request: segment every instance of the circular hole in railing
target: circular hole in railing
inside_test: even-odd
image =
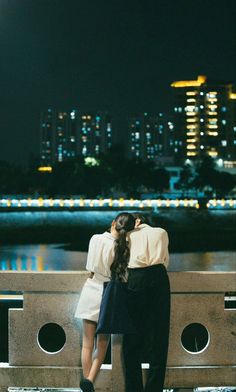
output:
[[[65,344],[66,340],[66,336],[64,331],[62,327],[59,325],[55,323],[47,323],[39,330],[38,337],[38,343],[41,349],[46,352],[52,354],[59,353],[57,352],[61,351]]]
[[[209,333],[206,327],[199,323],[194,323],[187,325],[184,329],[181,336],[181,342],[184,349],[188,352],[193,354],[197,354],[202,352],[206,349],[209,344],[210,338]]]

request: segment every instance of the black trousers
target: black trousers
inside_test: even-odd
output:
[[[129,311],[137,329],[137,333],[124,335],[123,340],[123,348],[125,371],[125,392],[159,392],[163,391],[168,349],[170,310],[170,292],[169,279],[165,267],[161,263],[153,266],[142,268],[129,269],[128,286],[128,301]],[[143,387],[141,363],[149,362],[150,366],[147,381]]]

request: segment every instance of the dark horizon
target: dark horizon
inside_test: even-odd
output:
[[[108,111],[113,118],[113,126],[123,137],[125,133],[125,121],[129,114],[143,112],[163,112],[170,115],[172,98],[170,83],[176,80],[195,79],[202,74],[211,79],[231,81],[236,85],[236,4],[234,0],[226,0],[223,5],[207,0],[169,2],[153,0],[145,2],[129,0],[125,3],[102,0],[98,3],[94,0],[89,1],[81,0],[2,0],[0,5],[1,81],[2,99],[0,113],[0,159],[21,164],[27,164],[30,152],[37,154],[39,150],[39,122],[40,112],[50,107],[66,111],[77,107],[81,112],[98,111]]]

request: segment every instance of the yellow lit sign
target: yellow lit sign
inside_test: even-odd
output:
[[[43,167],[39,167],[38,170],[38,171],[43,172],[52,172],[52,167],[50,166],[41,166]]]

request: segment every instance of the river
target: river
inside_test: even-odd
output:
[[[71,246],[67,244],[23,244],[19,245],[5,245],[0,247],[0,270],[25,271],[62,271],[69,270],[76,271],[85,269],[87,253],[76,250],[71,250]],[[236,269],[236,253],[232,251],[210,251],[206,252],[194,252],[170,253],[170,262],[168,270],[173,271],[231,271]]]

